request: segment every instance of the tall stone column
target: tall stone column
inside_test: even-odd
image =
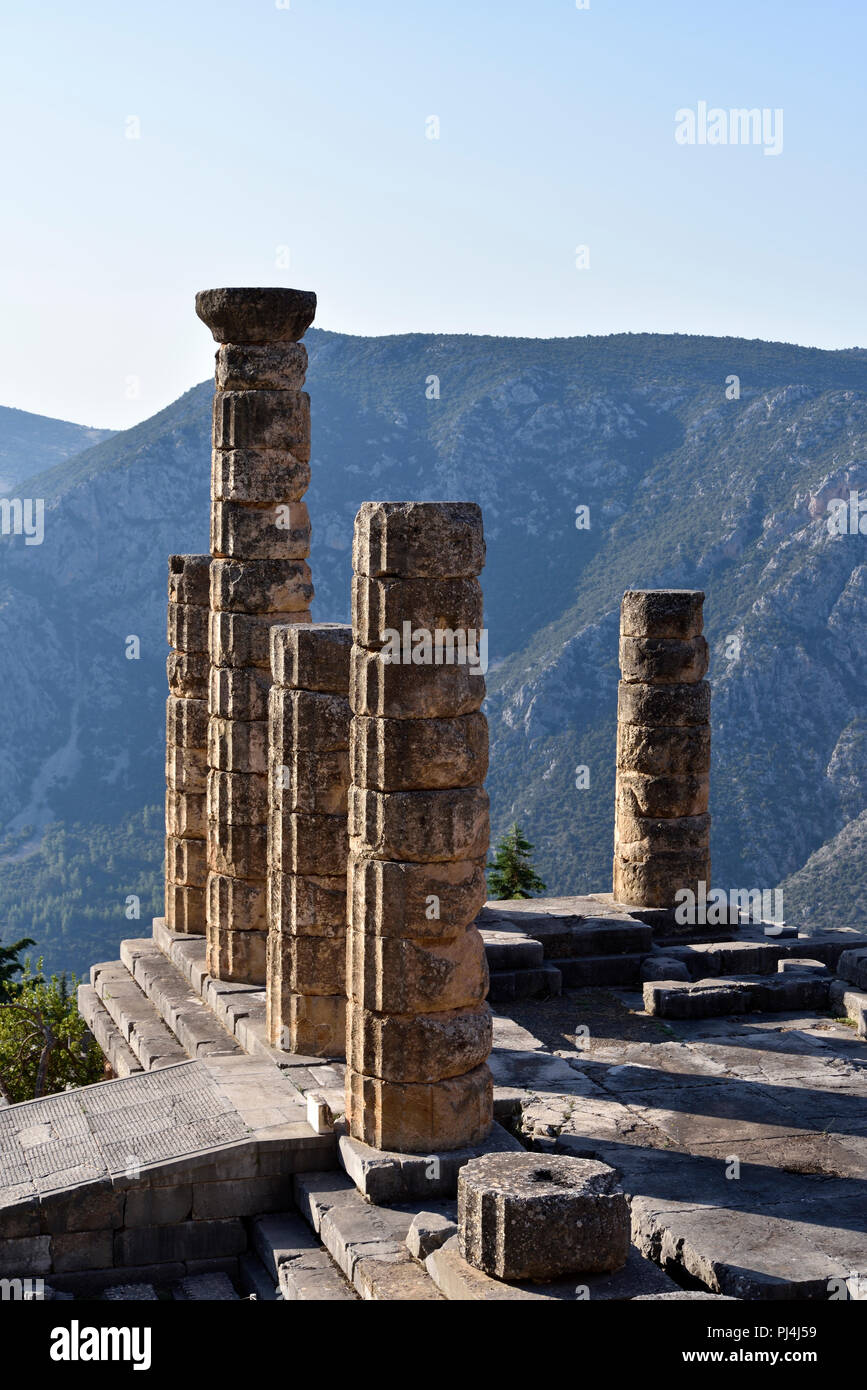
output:
[[[205,801],[207,776],[209,571],[210,556],[173,555],[169,557],[167,635],[171,650],[166,663],[170,691],[166,707],[166,816],[165,917],[169,930],[184,933],[205,933],[206,837]]]
[[[702,634],[703,592],[686,590],[626,591],[621,606],[620,662],[622,679],[619,685],[613,894],[621,902],[646,907],[673,907],[677,890],[688,889],[697,895],[699,882],[710,883],[709,829],[710,687],[704,679],[708,664],[708,646]]]
[[[487,1061],[492,1041],[484,944],[473,922],[486,897],[484,867],[489,838],[488,800],[482,786],[487,767],[487,723],[480,711],[485,679],[467,663],[436,664],[437,632],[457,645],[461,633],[482,628],[482,593],[477,577],[485,561],[481,509],[470,503],[364,503],[356,518],[353,557],[353,641],[350,687],[352,709],[348,949],[347,1106],[351,1137],[380,1149],[425,1154],[479,1143],[492,1124],[492,1086]],[[402,652],[395,652],[394,635],[402,637]]]
[[[288,289],[215,289],[196,295],[196,310],[218,343],[214,405],[211,528],[209,763],[207,790],[207,931],[209,972],[224,980],[266,983],[267,902],[267,705],[270,682],[270,628],[274,623],[309,623],[313,589],[308,564],[310,524],[302,498],[309,482],[310,436],[309,396],[302,390],[308,357],[299,341],[315,314],[315,294]]]
[[[352,628],[342,624],[313,624],[271,628],[272,678],[269,712],[269,856],[267,1021],[271,1044],[291,1052],[319,1056],[344,1056],[346,1049],[346,934],[347,798],[349,782],[350,709],[348,695]]]

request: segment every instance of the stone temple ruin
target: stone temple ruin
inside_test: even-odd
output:
[[[480,509],[470,502],[365,502],[354,523],[351,625],[311,622],[310,522],[303,498],[310,479],[310,415],[303,336],[315,313],[315,295],[281,289],[205,291],[195,305],[217,342],[210,555],[169,558],[165,912],[148,938],[123,942],[119,961],[95,965],[78,1001],[116,1079],[0,1110],[0,1274],[42,1280],[55,1297],[149,1298],[169,1287],[185,1298],[577,1300],[671,1298],[826,1298],[867,1274],[867,1223],[858,1190],[867,1159],[863,1127],[849,1122],[867,1087],[864,1065],[867,941],[845,929],[807,939],[748,910],[720,922],[679,916],[678,893],[703,903],[709,881],[710,694],[700,591],[634,590],[623,595],[612,894],[485,904],[489,838],[484,680],[469,660],[396,660],[386,635],[480,633],[485,547]]]

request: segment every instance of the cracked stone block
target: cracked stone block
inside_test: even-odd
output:
[[[683,685],[668,685],[658,686],[621,681],[618,687],[618,723],[645,726],[699,726],[708,724],[710,717],[710,685],[705,681]]]
[[[488,1065],[481,1065],[469,1073],[431,1083],[394,1083],[346,1069],[347,1114],[352,1135],[375,1148],[409,1153],[432,1154],[481,1142],[491,1130],[492,1082]]]
[[[486,901],[487,889],[483,859],[444,861],[428,864],[375,860],[351,852],[348,863],[348,896],[354,928],[369,935],[420,940],[429,939],[442,940],[458,936],[473,922]]]
[[[352,637],[351,625],[332,623],[314,623],[303,627],[283,626],[271,628],[271,665],[275,685],[313,692],[335,694],[345,699],[349,683],[349,665]]]
[[[211,769],[230,772],[251,773],[266,776],[268,769],[268,721],[251,721],[226,719],[215,716],[210,719],[207,735],[207,751],[208,765]]]
[[[262,880],[245,880],[223,874],[210,873],[207,882],[207,921],[219,929],[242,931],[266,931],[268,926],[266,883]]]
[[[350,746],[350,764],[352,780],[357,787],[385,792],[481,786],[488,772],[488,734],[486,717],[479,712],[450,719],[401,720],[356,716],[352,723]]]
[[[610,1272],[622,1268],[628,1257],[630,1241],[629,1203],[612,1167],[593,1160],[527,1153],[488,1156],[470,1161],[458,1174],[458,1237],[461,1256],[472,1266],[503,1280],[552,1279],[569,1274]]]
[[[209,622],[211,660],[215,666],[243,667],[256,666],[268,671],[270,667],[269,645],[270,641],[270,630],[274,623],[310,622],[309,610],[302,606],[291,612],[257,615],[211,610]]]
[[[474,640],[483,627],[483,599],[481,585],[476,578],[422,579],[377,579],[362,575],[354,575],[351,588],[351,610],[356,643],[365,648],[378,649],[395,633],[409,644],[412,631],[421,630],[435,635],[439,630],[444,653],[458,651],[461,632],[464,652],[468,641]],[[472,639],[466,635],[471,632],[475,635]]]
[[[246,560],[251,563],[269,561],[283,563],[304,561],[310,552],[311,527],[304,502],[278,498],[273,502],[261,505],[235,501],[213,500],[211,510],[210,544],[213,556],[239,563]],[[313,596],[313,585],[308,581],[304,593],[308,605]],[[284,607],[289,610],[295,606],[294,595]]]
[[[190,653],[206,653],[208,649],[208,609],[197,605],[181,604],[169,602],[167,612],[167,640],[174,650]]]
[[[215,450],[252,448],[288,451],[301,459],[310,458],[310,397],[305,391],[247,390],[216,392],[214,397],[212,442]]]
[[[211,717],[240,721],[253,722],[267,721],[270,686],[269,673],[258,668],[242,669],[214,666],[210,669],[208,700],[209,713]]]
[[[406,1240],[407,1249],[414,1258],[423,1261],[434,1251],[440,1249],[443,1244],[457,1234],[457,1224],[440,1213],[430,1212],[420,1212],[413,1218]]]
[[[490,1010],[486,1002],[461,1009],[446,1009],[431,1013],[400,1014],[375,1012],[362,1008],[352,1009],[347,1040],[347,1064],[350,1068],[391,1081],[431,1082],[469,1072],[486,1061],[492,1047],[492,1023]]]
[[[485,698],[486,690],[484,677],[477,668],[468,664],[407,666],[385,661],[382,653],[353,646],[350,673],[350,700],[354,714],[379,718],[414,719],[453,718],[479,710]]]
[[[618,814],[647,818],[675,818],[700,816],[707,811],[709,792],[709,778],[705,774],[656,777],[650,777],[640,773],[622,769],[618,771],[616,805]]]
[[[298,391],[303,387],[308,363],[307,349],[303,344],[294,342],[268,342],[257,345],[226,343],[219,347],[216,356],[215,382],[217,390],[243,390],[256,389]]]
[[[703,680],[708,668],[709,653],[706,639],[702,635],[683,641],[676,639],[621,636],[619,652],[622,678],[626,683],[671,684],[692,684]]]
[[[204,794],[192,794],[166,789],[166,831],[168,835],[183,838],[193,838],[202,839],[206,832],[207,819]]]
[[[484,1002],[488,986],[488,970],[483,941],[475,926],[470,926],[459,936],[444,942],[372,936],[350,929],[347,936],[347,992],[356,1004],[379,1013],[425,1013],[472,1007]]]
[[[302,459],[288,450],[266,449],[215,449],[212,454],[211,484],[213,501],[274,505],[278,501],[282,503],[300,501],[309,487],[311,476],[309,459]]]
[[[479,574],[485,563],[485,547],[480,509],[477,504],[466,502],[365,502],[356,516],[352,561],[355,574],[375,577],[430,578],[473,577]]]
[[[650,776],[665,776],[706,773],[710,770],[710,726],[649,726],[623,723],[617,727],[617,766]]]
[[[475,859],[486,853],[490,835],[488,795],[481,786],[385,793],[352,785],[349,796],[349,833],[354,852],[363,856],[391,861],[428,862]]]
[[[295,562],[284,559],[214,559],[211,568],[211,605],[212,609],[257,615],[308,607],[313,595],[309,566],[302,561]],[[306,518],[306,506],[298,504],[302,508]]]
[[[172,695],[184,699],[202,700],[207,697],[210,665],[207,648],[200,652],[190,652],[172,651],[168,654],[166,666],[168,684]]]
[[[209,572],[211,559],[210,555],[170,555],[169,559],[168,584],[168,598],[170,603],[198,605],[207,608],[209,601]]]
[[[206,699],[192,699],[169,696],[166,702],[166,747],[206,749],[208,732],[208,704]]]
[[[621,604],[621,633],[627,636],[687,640],[702,634],[704,592],[696,590],[670,590],[634,590],[625,592]]]

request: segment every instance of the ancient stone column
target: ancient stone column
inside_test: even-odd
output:
[[[702,634],[703,592],[687,590],[626,591],[622,601],[620,647],[621,678],[618,701],[617,758],[613,894],[621,902],[646,907],[673,907],[678,890],[687,889],[698,895],[698,882],[710,883],[708,794],[710,759],[710,689],[704,678],[708,664],[708,645]]]
[[[205,933],[206,837],[205,797],[207,776],[209,571],[210,556],[173,555],[169,557],[167,635],[171,650],[166,663],[170,691],[166,707],[166,816],[165,917],[168,928],[178,933]]]
[[[487,766],[487,723],[480,710],[486,687],[478,666],[467,660],[482,628],[482,595],[478,577],[485,559],[481,511],[471,503],[364,503],[356,518],[353,557],[353,641],[350,688],[353,717],[350,742],[347,1100],[350,1136],[377,1148],[412,1153],[433,1153],[479,1143],[492,1124],[492,1084],[486,1061],[492,1043],[484,944],[473,922],[486,897],[484,869],[489,837],[488,800],[482,786]]]
[[[267,732],[271,625],[309,621],[313,590],[308,564],[310,524],[302,498],[309,482],[310,422],[309,397],[303,390],[307,353],[299,341],[315,314],[315,294],[287,289],[216,289],[197,294],[196,309],[218,343],[213,420],[210,623],[209,770],[207,788],[208,856],[207,911],[208,970],[221,979],[265,984],[266,971],[267,909]]]
[[[344,1056],[346,1049],[346,933],[347,803],[349,776],[350,709],[348,695],[352,628],[342,624],[310,624],[271,628],[272,676],[269,709],[269,846],[267,1015],[270,1043],[291,1052],[317,1056]]]

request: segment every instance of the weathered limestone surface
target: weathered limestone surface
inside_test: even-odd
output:
[[[484,677],[464,664],[416,664],[395,656],[387,630],[428,634],[434,653],[436,632],[482,628],[481,591],[476,578],[485,559],[480,509],[469,503],[365,503],[356,519],[354,542],[353,623],[349,820],[347,1108],[351,1138],[381,1150],[420,1154],[455,1149],[481,1142],[491,1129],[490,1015],[486,1000],[488,975],[483,942],[473,922],[485,898],[484,862],[489,835],[487,798],[482,787],[487,765],[487,724],[479,709],[484,697]]]
[[[350,709],[348,697],[351,627],[339,624],[312,624],[304,626],[274,626],[271,631],[272,684],[269,709],[268,1017],[268,1036],[273,1045],[294,1053],[329,1056],[346,1053],[346,930],[347,798],[349,778]]]
[[[167,635],[171,649],[166,666],[170,690],[166,707],[166,809],[165,916],[171,930],[185,933],[204,933],[206,926],[205,889],[207,874],[204,814],[208,764],[208,609],[210,556],[173,555],[169,557]]]
[[[619,686],[613,892],[617,900],[645,907],[672,908],[680,888],[697,894],[699,882],[710,883],[708,798],[710,757],[709,688],[705,680],[709,648],[702,634],[703,592],[687,590],[628,591],[622,600],[620,647],[621,681]]]
[[[209,972],[222,980],[262,984],[266,981],[268,772],[267,736],[271,627],[276,623],[309,624],[313,588],[309,570],[310,520],[302,498],[310,477],[310,402],[303,386],[308,354],[299,340],[315,315],[316,295],[289,289],[215,289],[197,294],[196,310],[220,346],[217,352],[214,405],[208,650],[210,656],[206,786],[200,789],[207,832],[207,874],[206,914]]]

